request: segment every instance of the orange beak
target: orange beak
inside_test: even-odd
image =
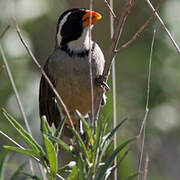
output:
[[[93,24],[100,20],[102,17],[100,14],[94,11],[86,10],[86,14],[84,15],[82,19],[83,23],[83,27],[86,27],[90,25],[90,17],[92,17],[91,24]]]

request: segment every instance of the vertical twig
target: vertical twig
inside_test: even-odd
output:
[[[125,6],[123,7],[122,12],[119,18],[117,18],[117,26],[113,35],[111,42],[111,44],[108,51],[108,55],[106,59],[105,65],[103,73],[103,76],[107,82],[107,78],[108,79],[111,66],[113,58],[114,58],[116,53],[115,52],[116,49],[122,32],[125,22],[127,17],[130,12],[131,8],[134,6],[135,2],[135,0],[131,1],[132,0],[126,0],[125,2]],[[99,113],[100,106],[104,90],[102,88],[98,88],[98,91],[97,96],[95,100],[94,111],[94,115],[96,119]]]
[[[148,169],[149,161],[149,156],[150,155],[146,154],[145,165],[143,175],[143,180],[146,180],[147,178]]]
[[[116,104],[116,78],[115,63],[115,58],[113,58],[112,67],[112,74],[113,90],[113,127],[115,128],[117,125],[117,119]],[[110,14],[110,28],[111,38],[113,37],[114,31],[114,18],[112,17],[116,17],[111,13]],[[117,147],[117,132],[115,132],[114,137],[114,151]],[[118,176],[117,178],[117,168],[115,168],[114,173],[114,180],[117,180]],[[110,0],[110,8],[112,11],[110,12],[113,12],[113,0]],[[114,166],[117,166],[117,157],[115,157],[114,162]]]
[[[71,118],[66,106],[63,101],[61,97],[54,87],[48,76],[47,76],[45,72],[34,55],[29,47],[25,41],[22,35],[18,25],[16,22],[15,18],[13,18],[14,24],[18,35],[20,39],[20,40],[25,48],[27,52],[30,56],[34,62],[41,72],[43,76],[46,80],[49,85],[53,91],[57,99],[58,99],[63,111],[64,111],[66,116],[70,123],[72,128],[75,129]]]
[[[144,150],[145,135],[146,125],[147,118],[149,111],[149,106],[150,90],[151,75],[152,63],[152,57],[154,45],[155,36],[156,32],[156,30],[154,30],[151,46],[150,57],[148,70],[148,74],[147,89],[147,93],[146,102],[145,113],[144,118],[141,125],[138,137],[140,139],[143,132],[143,134],[141,147],[140,156],[139,164],[138,169],[140,173],[141,170],[142,162]],[[140,175],[139,178],[140,180]]]
[[[7,25],[4,29],[0,35],[0,39],[1,39],[10,27],[10,25]]]
[[[179,53],[180,53],[180,49],[176,42],[169,31],[165,25],[163,21],[159,15],[156,11],[151,2],[149,1],[151,0],[145,0],[148,4],[155,14],[158,20],[162,26],[164,31],[166,32],[170,40],[178,52]]]
[[[20,99],[20,97],[14,82],[11,71],[10,70],[6,57],[2,48],[1,43],[0,46],[0,50],[2,57],[3,62],[4,62],[8,75],[10,81],[14,91],[16,98],[19,108],[24,120],[27,130],[32,137],[32,133],[28,123],[24,109]],[[30,168],[33,174],[34,174],[34,169],[32,163],[31,159],[30,161],[29,159]]]
[[[90,89],[91,93],[90,91],[91,97],[90,95],[91,101],[91,127],[94,133],[95,122],[94,117],[94,98],[93,93],[94,95],[93,88],[93,82],[92,67],[92,54],[91,49],[92,49],[91,45],[92,47],[91,41],[92,43],[92,34],[91,30],[92,18],[92,13],[90,13],[90,19],[89,34],[89,66],[90,64],[89,68],[90,82]],[[93,0],[90,0],[89,5],[89,10],[92,11],[93,4]]]

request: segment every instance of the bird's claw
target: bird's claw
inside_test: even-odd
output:
[[[105,77],[101,75],[98,75],[95,79],[97,85],[100,86],[107,91],[111,90],[110,89],[110,88],[106,82],[105,81]]]

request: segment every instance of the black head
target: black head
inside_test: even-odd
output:
[[[92,20],[91,24],[93,24],[98,21],[101,17],[101,15],[93,11],[88,10],[84,8],[76,8],[65,11],[62,15],[61,15],[58,21],[56,37],[57,37],[57,44],[60,45],[65,45],[69,42],[75,40],[76,40],[81,36],[84,29],[86,27],[91,23],[89,21],[90,17],[90,13],[92,13]]]
[[[64,12],[60,17],[58,21],[57,32],[56,34],[60,33],[59,35],[62,37],[61,44],[66,44],[71,41],[74,40],[78,39],[81,35],[83,31],[82,20],[83,17],[86,13],[85,8],[80,9],[78,8],[74,9],[71,9]]]

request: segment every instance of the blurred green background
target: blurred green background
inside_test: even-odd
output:
[[[119,140],[132,136],[137,135],[142,121],[144,117],[146,98],[148,68],[153,29],[157,30],[153,52],[151,82],[150,99],[150,110],[147,122],[145,150],[149,155],[150,159],[148,171],[148,179],[159,180],[166,180],[179,179],[180,175],[180,89],[180,57],[159,24],[155,17],[153,20],[134,43],[129,47],[116,56],[117,107],[118,122],[124,117],[128,117],[128,121],[118,133]],[[82,0],[0,0],[0,33],[9,24],[12,26],[0,41],[4,49],[17,87],[31,128],[35,139],[41,142],[40,130],[40,121],[38,111],[38,94],[39,82],[41,74],[31,59],[27,54],[23,46],[18,37],[12,22],[12,16],[16,17],[25,38],[39,62],[43,65],[45,61],[52,52],[55,45],[55,36],[57,19],[63,11],[69,8],[80,7],[89,7],[89,1]],[[1,57],[0,58],[0,107],[6,108],[22,125],[24,124],[10,83]],[[152,13],[148,5],[143,1],[138,1],[128,17],[120,42],[122,44],[129,40],[134,34],[144,23]],[[93,2],[93,9],[99,12],[103,15],[103,19],[95,25],[93,32],[93,39],[100,45],[106,57],[110,41],[109,13],[105,5],[103,0],[99,0]],[[159,12],[176,41],[180,46],[180,15],[179,10],[180,4],[180,0],[165,0],[161,5]],[[119,179],[121,179],[138,168],[139,149],[138,145],[134,144],[129,155],[121,166],[119,172]],[[104,107],[102,116],[109,119],[111,126],[112,124],[113,111],[112,104],[112,91],[107,93],[108,97],[107,105]],[[0,113],[0,129],[5,132],[11,137],[17,140],[16,133]],[[20,160],[23,162],[25,158],[16,153],[11,153],[8,165],[8,173],[16,167]],[[114,11],[119,14],[125,0],[114,0]],[[2,145],[10,143],[4,137],[0,135],[0,152],[3,148]],[[157,5],[158,0],[154,0],[152,4]],[[111,76],[108,83],[111,85]]]

